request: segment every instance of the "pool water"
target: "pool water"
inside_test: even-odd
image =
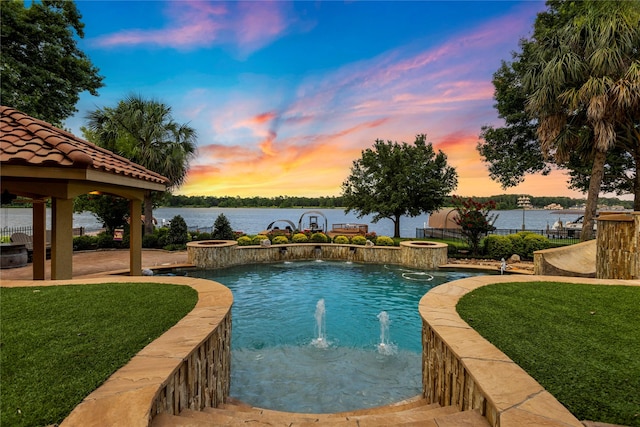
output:
[[[421,393],[421,321],[418,311],[419,300],[429,289],[442,283],[484,273],[469,271],[424,271],[410,270],[403,267],[339,262],[308,261],[271,264],[257,264],[214,270],[190,270],[187,275],[214,280],[225,285],[233,291],[232,325],[231,396],[254,406],[284,411],[318,413],[337,412],[389,404]],[[318,345],[318,305],[324,305],[322,329],[325,345]],[[388,317],[387,328],[383,328],[381,317]]]

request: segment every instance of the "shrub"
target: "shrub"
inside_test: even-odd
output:
[[[275,244],[285,244],[289,242],[287,237],[283,235],[279,235],[274,237],[272,243]]]
[[[213,230],[211,234],[211,238],[215,240],[234,240],[234,232],[231,226],[229,221],[223,213],[220,213],[216,219],[213,226]]]
[[[297,233],[293,235],[292,240],[293,243],[304,243],[308,242],[309,239],[308,238],[304,233]]]
[[[385,236],[378,236],[376,240],[376,245],[383,246],[394,246],[394,241],[391,237]]]
[[[155,235],[157,232],[157,245],[156,247],[162,248],[168,244],[168,240],[169,228],[165,227],[161,227],[163,228],[156,229],[154,232]]]
[[[359,236],[355,236],[351,239],[351,243],[357,245],[365,245],[367,241],[367,239],[363,236],[357,235]]]
[[[528,234],[523,238],[524,246],[524,252],[523,256],[529,259],[533,259],[533,252],[540,250],[546,249],[550,247],[551,243],[547,237],[537,234]]]
[[[480,247],[481,238],[490,231],[495,230],[493,224],[498,216],[490,212],[495,209],[496,205],[494,201],[490,200],[484,203],[475,201],[471,198],[465,200],[457,196],[453,196],[452,201],[458,215],[452,218],[456,224],[460,226],[462,234],[465,236],[473,255],[477,255]]]
[[[310,241],[314,243],[326,243],[328,242],[328,238],[324,233],[318,232],[317,233],[313,233],[311,236]]]
[[[348,244],[349,242],[349,238],[345,236],[341,235],[334,237],[334,243],[339,244]]]
[[[485,251],[491,258],[495,259],[508,258],[514,253],[513,250],[512,240],[508,236],[494,235],[488,235],[484,240]]]
[[[506,236],[510,241],[512,245],[512,254],[517,254],[521,256],[524,256],[525,250],[525,245],[524,241],[523,236],[520,235],[520,233],[515,233],[517,234],[513,234]]]
[[[151,234],[145,234],[142,238],[142,247],[145,248],[156,248],[161,247],[159,244],[159,234],[155,232]]]
[[[97,246],[97,238],[87,235],[79,236],[73,238],[73,251],[79,251],[93,249]]]
[[[183,250],[185,246],[185,244],[169,244],[163,247],[163,249],[167,251],[172,251]]]
[[[188,241],[188,229],[187,225],[185,221],[180,215],[176,215],[171,221],[167,237],[167,245],[185,245]]]
[[[245,235],[238,238],[237,241],[239,246],[248,246],[253,244],[253,243],[252,239],[248,236]]]
[[[262,234],[258,234],[260,235],[256,235],[252,240],[252,243],[255,245],[260,245],[262,240],[269,239],[268,236]]]
[[[191,233],[191,240],[194,241],[198,241],[211,240],[211,234],[207,232],[203,232],[195,231]]]
[[[113,240],[113,235],[110,234],[105,232],[104,232],[97,234],[96,239],[97,247],[100,248],[113,248],[117,247],[116,243],[118,243]]]

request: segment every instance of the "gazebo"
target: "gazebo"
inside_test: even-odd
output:
[[[141,275],[142,221],[142,202],[146,191],[165,191],[169,182],[167,178],[46,122],[33,118],[8,106],[0,106],[0,192],[30,198],[33,202],[33,280],[44,280],[46,265],[46,202],[51,198],[51,280],[72,279],[73,230],[73,198],[83,194],[109,194],[129,199],[130,233],[130,275]]]

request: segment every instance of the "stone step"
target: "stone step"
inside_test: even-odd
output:
[[[317,427],[324,426],[387,427],[392,425],[402,427],[490,427],[488,421],[480,414],[478,410],[461,412],[457,411],[450,413],[439,407],[439,411],[431,412],[428,418],[426,412],[418,420],[401,413],[395,414],[380,414],[364,415],[352,418],[343,418],[337,417],[309,420],[307,416],[296,417],[303,414],[294,414],[288,413],[288,419],[275,419],[271,416],[248,418],[243,419],[231,416],[214,416],[210,413],[197,415],[194,411],[184,411],[184,415],[180,416],[161,414],[155,417],[151,427],[199,427],[222,426],[243,426],[247,425],[265,427]]]
[[[419,395],[412,398],[406,399],[402,401],[387,405],[382,406],[335,413],[329,415],[334,416],[351,416],[367,414],[376,414],[394,412],[426,407],[435,408],[440,406],[436,403],[430,404],[421,396]]]
[[[164,414],[158,415],[152,423],[152,427],[193,427],[216,426],[235,426],[251,424],[252,426],[289,427],[331,426],[380,427],[392,426],[413,427],[489,427],[487,420],[476,411],[459,412],[455,407],[444,407],[430,408],[424,405],[420,407],[412,407],[396,412],[362,414],[358,415],[316,414],[300,414],[266,410],[256,408],[248,412],[246,407],[239,411],[208,408],[203,411],[184,410],[179,416]]]

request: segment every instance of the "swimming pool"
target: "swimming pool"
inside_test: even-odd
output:
[[[318,413],[336,412],[383,405],[417,395],[421,392],[421,321],[417,307],[420,299],[429,289],[442,283],[485,273],[473,271],[419,271],[396,266],[341,262],[301,261],[269,264],[256,264],[213,270],[189,270],[187,275],[215,280],[230,288],[234,295],[232,322],[231,396],[255,406],[284,411]],[[325,345],[318,345],[319,322],[321,322]],[[320,321],[318,311],[324,311]]]

